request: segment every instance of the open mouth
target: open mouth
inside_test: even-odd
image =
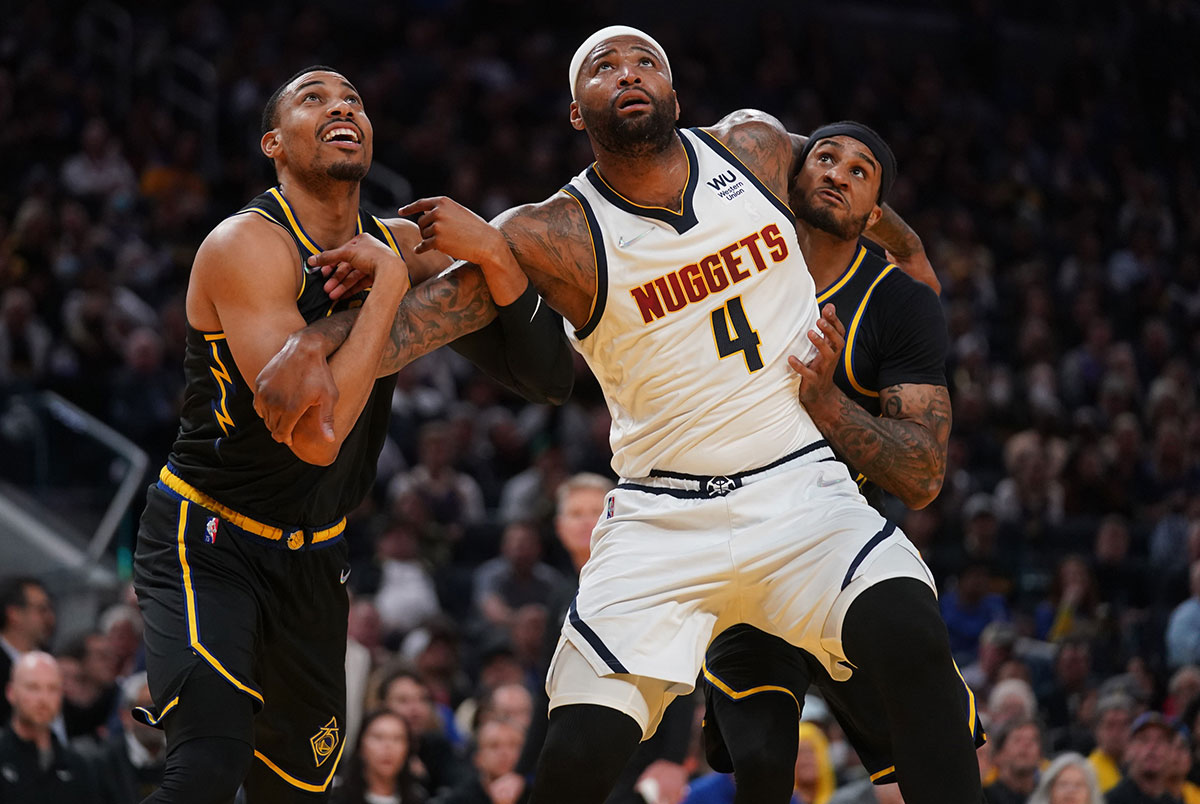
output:
[[[335,125],[326,130],[321,137],[322,142],[345,146],[358,147],[361,143],[361,137],[359,131],[352,127],[341,125]]]
[[[842,195],[833,190],[825,188],[819,191],[818,196],[825,199],[842,206],[848,206],[848,204]]]
[[[646,109],[650,108],[650,97],[640,90],[627,90],[618,100],[616,106],[619,111],[633,110],[638,109]]]

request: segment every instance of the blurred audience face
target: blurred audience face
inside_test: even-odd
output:
[[[402,770],[407,762],[410,750],[408,734],[404,720],[398,715],[387,713],[374,718],[369,724],[363,733],[360,744],[363,766],[368,778],[375,776],[391,779],[396,777]]]
[[[407,677],[401,677],[396,679],[389,685],[383,702],[387,709],[403,717],[413,734],[424,734],[433,727],[433,710],[431,697],[427,688],[415,680]]]
[[[1192,750],[1188,738],[1183,733],[1176,731],[1171,739],[1170,758],[1167,763],[1166,776],[1169,785],[1176,786],[1180,784],[1187,778],[1192,766]]]
[[[1062,769],[1054,780],[1050,788],[1050,804],[1087,804],[1090,800],[1090,790],[1086,774],[1081,768],[1075,765],[1067,765]]]
[[[372,600],[361,599],[354,602],[349,609],[348,628],[348,636],[369,649],[373,650],[379,647],[382,641],[382,627],[379,614]]]
[[[7,607],[7,626],[3,634],[5,639],[19,651],[27,651],[37,649],[46,649],[54,632],[56,621],[55,611],[50,598],[45,589],[37,584],[25,584],[24,589],[24,604]]]
[[[1141,786],[1153,786],[1164,779],[1173,756],[1172,740],[1174,732],[1161,726],[1154,725],[1141,728],[1137,733],[1129,738],[1125,755],[1129,776]]]
[[[487,715],[488,719],[500,720],[514,725],[522,732],[526,731],[532,719],[532,697],[527,688],[520,684],[507,684],[494,690]]]
[[[1014,728],[1002,745],[994,753],[994,761],[997,768],[999,778],[1011,788],[1018,791],[1031,792],[1035,781],[1035,776],[1042,760],[1041,739],[1040,730],[1036,724],[1027,723]]]
[[[82,669],[86,681],[101,688],[106,688],[114,684],[118,671],[116,654],[113,650],[109,638],[105,635],[97,633],[87,637],[85,655],[82,664]]]
[[[540,539],[535,529],[530,525],[523,523],[513,523],[506,528],[503,535],[501,549],[502,554],[517,574],[528,574],[537,563],[541,553]]]
[[[6,692],[8,700],[13,710],[12,716],[14,724],[27,735],[48,736],[51,723],[56,719],[61,710],[63,695],[63,681],[61,672],[55,659],[48,654],[36,651],[25,654],[13,665],[11,677]]]
[[[524,739],[524,732],[511,723],[498,720],[492,720],[482,725],[479,729],[474,763],[486,783],[514,770],[520,755]]]
[[[548,617],[545,607],[537,604],[526,604],[515,611],[510,628],[512,645],[515,653],[526,661],[537,661],[545,639],[545,631],[548,625]]]
[[[590,555],[590,544],[592,532],[604,511],[608,492],[600,488],[583,487],[572,489],[566,493],[558,509],[555,521],[556,534],[570,557],[578,570]]]
[[[1128,733],[1132,720],[1132,711],[1118,708],[1103,712],[1098,718],[1094,732],[1094,736],[1099,749],[1119,763],[1122,761],[1128,738]]]

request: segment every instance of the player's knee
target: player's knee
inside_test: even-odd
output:
[[[557,768],[564,774],[579,774],[578,778],[588,777],[597,772],[607,776],[606,770],[598,766],[611,758],[618,772],[640,741],[641,729],[631,716],[600,705],[562,705],[551,712],[541,759],[541,765]],[[605,746],[606,751],[597,751],[596,746]]]
[[[253,747],[240,740],[222,737],[202,737],[186,741],[175,747],[168,756],[162,784],[158,792],[146,800],[145,804],[224,804],[232,802],[253,761]]]
[[[947,634],[932,591],[925,583],[911,578],[894,578],[879,583],[864,591],[848,610],[843,629],[843,640],[848,659],[856,665],[868,664],[885,668],[887,673],[902,679],[910,669],[919,672],[948,658],[950,654]]]

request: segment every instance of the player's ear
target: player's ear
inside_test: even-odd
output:
[[[278,129],[272,129],[264,134],[260,141],[260,146],[263,153],[269,158],[273,159],[279,148],[281,140]]]
[[[868,229],[874,226],[882,216],[883,212],[881,204],[876,203],[868,216],[865,228],[863,229]]]
[[[673,89],[672,93],[675,103],[675,120],[678,121],[681,114],[681,110],[677,94]]]
[[[577,130],[582,131],[586,129],[579,107],[578,101],[573,100],[570,105],[570,124]]]

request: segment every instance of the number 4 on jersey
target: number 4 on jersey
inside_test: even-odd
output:
[[[758,334],[749,323],[744,310],[741,297],[737,296],[730,299],[724,306],[713,310],[711,314],[712,328],[718,355],[723,359],[739,352],[743,355],[747,369],[751,373],[763,368]]]

